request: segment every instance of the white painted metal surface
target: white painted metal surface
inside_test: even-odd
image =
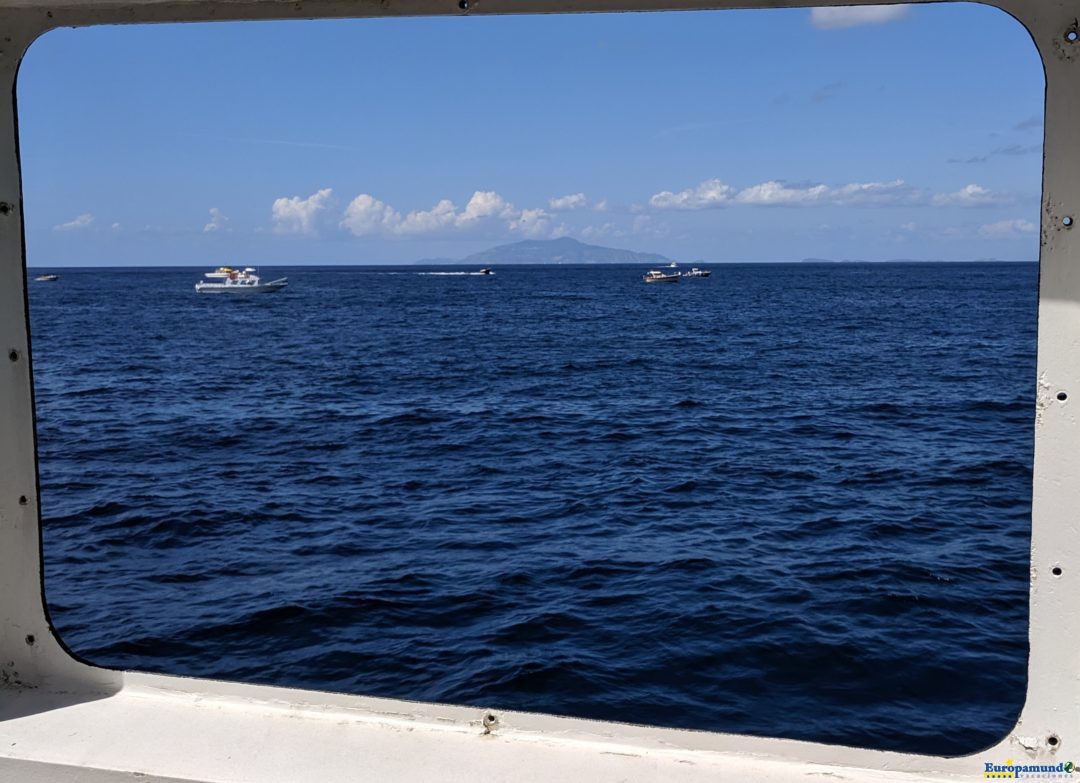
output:
[[[967,758],[933,758],[788,741],[642,727],[103,670],[75,660],[54,635],[44,609],[19,164],[13,99],[0,100],[0,781],[268,781],[551,781],[785,781],[806,780],[899,781],[981,779],[985,763],[1054,764],[1080,757],[1080,590],[1080,487],[1080,152],[1074,147],[1080,124],[1080,43],[1069,40],[1080,19],[1080,0],[999,0],[993,4],[1014,15],[1030,31],[1046,67],[1047,91],[1041,266],[1031,588],[1029,691],[1019,723],[997,746]],[[21,55],[35,38],[55,26],[205,20],[643,10],[668,8],[785,7],[805,4],[778,0],[63,0],[0,0],[0,94],[11,97]],[[776,56],[784,56],[782,41],[772,41]],[[974,39],[956,42],[958,47],[982,45]],[[851,4],[819,0],[814,5]]]

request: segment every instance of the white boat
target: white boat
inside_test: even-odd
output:
[[[703,270],[695,267],[690,270],[686,272],[682,272],[684,277],[707,277],[711,276],[711,270]]]
[[[666,274],[658,270],[651,270],[642,277],[645,283],[677,283],[681,276],[677,273]]]
[[[670,268],[678,268],[678,263],[674,261],[673,261],[667,266]]]
[[[489,275],[493,274],[493,270],[489,268],[481,268],[478,273],[478,274],[483,275]]]
[[[59,275],[53,273],[49,273],[40,275],[35,278],[36,281],[47,282],[54,282],[59,279]]]
[[[214,282],[198,281],[195,285],[195,292],[200,293],[216,293],[239,294],[268,293],[283,290],[287,285],[287,277],[263,283],[253,267],[247,267],[240,269],[234,269],[224,265],[212,272],[205,273],[205,277]]]

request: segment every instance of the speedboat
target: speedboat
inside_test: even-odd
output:
[[[489,275],[493,274],[493,270],[489,268],[481,268],[478,273],[478,274],[483,275]]]
[[[683,276],[688,277],[707,277],[711,276],[711,270],[703,270],[695,267],[688,271],[683,273]]]
[[[36,281],[47,282],[54,282],[59,279],[59,275],[51,273],[39,275],[35,279]]]
[[[198,293],[223,293],[234,294],[267,293],[283,290],[287,285],[287,277],[263,283],[253,267],[246,267],[241,270],[224,266],[204,275],[211,281],[197,281],[194,289]]]
[[[677,273],[664,274],[664,272],[657,270],[651,270],[642,277],[645,283],[677,283],[681,276]]]
[[[673,261],[667,266],[670,268],[678,268],[678,263],[674,261]]]

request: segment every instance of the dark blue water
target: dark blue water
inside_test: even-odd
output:
[[[68,270],[57,284],[30,283],[48,598],[58,632],[76,652],[102,665],[675,726],[782,736],[945,754],[978,750],[1011,728],[1025,689],[1037,268],[1034,264],[898,265],[743,265],[716,267],[713,278],[646,287],[637,268],[498,268],[494,277],[421,275],[415,269],[291,268],[286,293],[248,299],[196,296],[191,288],[202,270]]]

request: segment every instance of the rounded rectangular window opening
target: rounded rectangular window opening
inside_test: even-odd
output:
[[[18,84],[48,602],[58,633],[76,653],[105,666],[948,755],[980,750],[1012,728],[1025,694],[1043,72],[1026,32],[997,9],[965,4],[788,10],[148,26],[54,31],[30,48]],[[196,293],[195,282],[226,286],[253,274],[288,285],[270,295]],[[953,41],[975,29],[992,45],[959,54]]]

